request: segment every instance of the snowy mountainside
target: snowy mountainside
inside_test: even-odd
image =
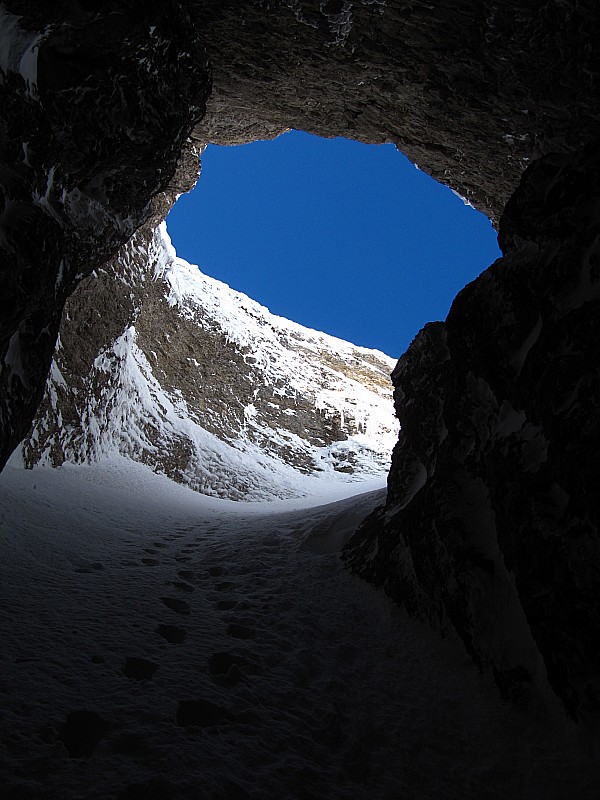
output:
[[[398,428],[393,412],[389,375],[395,361],[380,352],[359,347],[276,316],[250,298],[209,277],[175,255],[164,225],[152,234],[138,234],[110,265],[78,289],[67,307],[43,401],[31,431],[20,449],[25,465],[93,462],[117,453],[143,463],[202,493],[242,500],[300,496],[309,493],[318,483],[359,481],[386,475]],[[114,295],[114,272],[124,291]]]

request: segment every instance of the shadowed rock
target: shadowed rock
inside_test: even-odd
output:
[[[600,500],[596,477],[600,472],[600,353],[594,332],[600,320],[600,145],[596,143],[570,155],[544,157],[529,168],[501,220],[499,239],[505,255],[458,295],[445,322],[430,324],[421,331],[394,370],[395,402],[402,429],[393,457],[386,505],[370,517],[346,548],[345,559],[359,574],[383,587],[399,604],[443,630],[457,632],[475,661],[493,673],[504,697],[526,703],[546,671],[551,685],[573,718],[590,721],[600,713],[600,656],[596,643],[600,620]]]

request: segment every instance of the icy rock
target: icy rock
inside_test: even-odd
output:
[[[202,493],[242,500],[300,496],[310,492],[316,482],[356,482],[386,476],[398,427],[393,411],[390,373],[395,361],[381,352],[362,348],[276,316],[246,296],[205,275],[176,256],[163,225],[156,233],[140,232],[93,281],[84,282],[69,299],[44,396],[31,431],[20,448],[27,467],[37,464],[89,463],[118,453],[141,462]],[[115,294],[115,280],[126,290]]]

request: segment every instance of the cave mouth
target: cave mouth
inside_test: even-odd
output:
[[[209,145],[202,155],[202,173],[194,190],[180,197],[167,218],[168,230],[178,255],[207,273],[264,305],[273,313],[328,334],[399,357],[422,326],[431,320],[444,319],[456,294],[501,255],[490,220],[449,189],[417,168],[391,144],[371,145],[342,138],[326,139],[293,129],[271,140],[231,146]]]
[[[119,453],[204,494],[245,501],[317,496],[329,481],[337,493],[351,483],[385,479],[399,431],[391,399],[390,375],[398,358],[425,322],[445,317],[455,294],[499,255],[490,221],[418,169],[391,145],[368,145],[345,139],[324,139],[295,130],[271,140],[230,147],[211,146],[203,153],[203,174],[194,191],[180,198],[167,222],[180,258],[175,258],[163,230],[141,229],[89,285],[83,284],[69,299],[45,395],[21,452],[26,465],[84,463]],[[270,309],[271,315],[240,298],[239,290]],[[193,249],[176,233],[178,209],[186,210],[179,223]],[[125,282],[130,291],[114,295],[115,281]],[[286,304],[290,299],[302,301],[300,312]],[[267,295],[252,285],[258,276]],[[165,280],[146,281],[148,273]],[[85,337],[77,321],[84,319]]]

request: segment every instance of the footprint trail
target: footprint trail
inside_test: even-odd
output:
[[[574,732],[553,712],[543,724],[501,703],[491,682],[479,675],[462,651],[404,616],[381,594],[344,571],[338,552],[353,525],[382,499],[377,492],[313,508],[246,506],[203,498],[144,471],[132,473],[121,471],[35,470],[35,480],[41,515],[31,503],[31,472],[10,469],[0,476],[0,756],[0,783],[7,800],[168,798],[215,799],[344,798],[378,800],[537,800],[592,799],[599,778],[594,760],[579,748]]]

